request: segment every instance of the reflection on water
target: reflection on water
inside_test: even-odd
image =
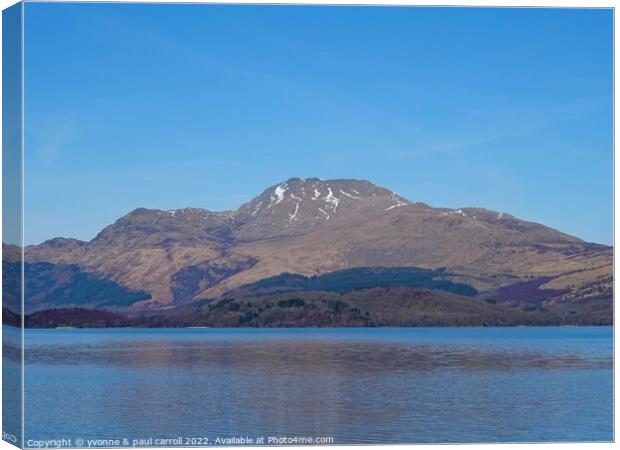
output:
[[[306,342],[200,342],[179,340],[173,343],[166,341],[137,342],[130,346],[121,344],[49,345],[32,348],[27,353],[27,364],[77,365],[88,364],[140,369],[174,367],[191,369],[197,367],[233,367],[239,370],[250,370],[254,373],[273,374],[295,372],[328,372],[357,374],[383,372],[407,373],[443,370],[510,370],[540,368],[611,368],[611,357],[586,357],[576,354],[549,354],[541,351],[502,349],[491,349],[484,351],[474,346],[458,346],[375,342],[333,343],[312,341]]]
[[[585,440],[612,440],[612,353],[610,328],[522,328],[514,329],[202,330],[28,330],[26,336],[26,438],[73,437],[145,437],[266,435],[333,436],[336,443],[370,443]]]

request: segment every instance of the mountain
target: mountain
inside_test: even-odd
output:
[[[414,202],[364,180],[331,180],[293,178],[270,187],[235,211],[214,212],[194,207],[167,211],[139,208],[120,218],[88,242],[59,237],[25,248],[25,261],[30,264],[43,263],[74,267],[98,280],[108,280],[125,289],[131,299],[130,311],[169,310],[204,299],[217,299],[243,286],[286,273],[309,277],[355,268],[406,268],[443,270],[447,281],[469,286],[481,297],[497,300],[511,307],[525,304],[524,295],[548,305],[581,305],[590,301],[611,303],[613,275],[612,268],[613,248],[586,242],[543,225],[522,220],[506,213],[477,208],[435,208],[421,202]],[[137,292],[150,298],[132,297]],[[43,301],[41,308],[51,306]]]

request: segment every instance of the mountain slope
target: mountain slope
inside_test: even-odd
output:
[[[150,295],[143,291],[133,291],[106,278],[82,271],[77,265],[57,264],[46,262],[24,263],[25,284],[24,291],[27,300],[24,307],[26,313],[38,310],[57,307],[75,306],[96,308],[123,309],[128,307],[137,302],[149,299]],[[2,265],[3,271],[3,305],[15,312],[20,310],[21,297],[19,287],[21,284],[21,263],[4,260]]]

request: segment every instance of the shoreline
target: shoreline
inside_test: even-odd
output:
[[[390,329],[396,330],[403,329],[484,329],[549,328],[614,328],[614,324],[594,324],[572,325],[503,325],[481,326],[405,326],[382,326],[370,327],[366,326],[320,327],[215,327],[135,327],[131,326],[121,327],[95,327],[89,326],[59,327],[21,327],[3,323],[3,326],[9,327],[16,330],[57,330],[61,331],[82,330],[364,330],[379,329],[383,330]]]

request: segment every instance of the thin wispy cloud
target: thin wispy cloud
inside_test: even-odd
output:
[[[77,121],[68,117],[58,116],[54,116],[47,119],[42,123],[35,127],[26,127],[25,145],[27,150],[33,154],[31,162],[45,166],[53,166],[58,163],[67,147],[76,141],[80,137],[79,127]]]
[[[499,117],[494,126],[496,132],[490,136],[483,136],[476,138],[447,140],[434,136],[429,133],[424,134],[418,130],[418,134],[423,134],[421,143],[413,145],[409,148],[387,153],[388,157],[395,160],[408,159],[475,150],[479,146],[485,144],[537,134],[548,128],[566,124],[572,121],[588,116],[609,106],[610,99],[595,99],[585,101],[559,105],[555,108],[542,111],[505,110],[496,112],[488,111],[484,115],[490,117]]]

